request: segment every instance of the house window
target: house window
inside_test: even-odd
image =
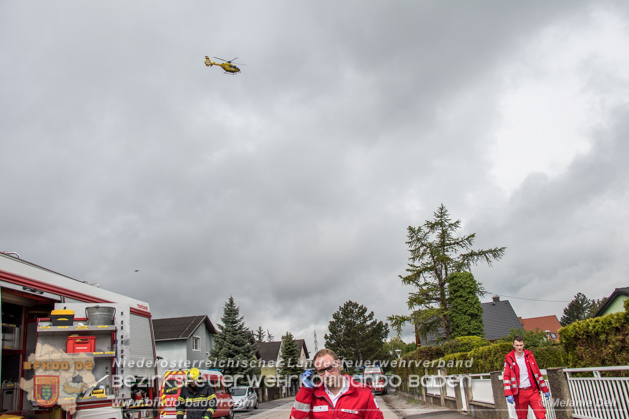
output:
[[[192,350],[195,351],[200,351],[200,341],[201,341],[200,337],[196,336],[193,336],[192,341]]]

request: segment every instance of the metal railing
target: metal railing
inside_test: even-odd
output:
[[[602,376],[601,373],[629,371],[629,365],[623,366],[584,368],[572,368],[563,370],[566,374],[571,398],[574,417],[590,419],[629,419],[629,377]],[[592,377],[572,376],[578,373],[591,373]]]

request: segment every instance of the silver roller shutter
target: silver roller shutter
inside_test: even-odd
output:
[[[126,365],[134,365],[125,372],[134,375],[155,375],[155,356],[153,340],[151,329],[151,322],[149,318],[137,315],[131,314],[130,324],[131,330],[128,339],[130,342],[130,350],[131,354],[128,358],[130,362]]]

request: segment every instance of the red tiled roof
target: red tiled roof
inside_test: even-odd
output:
[[[557,338],[552,340],[558,341],[559,337],[558,330],[562,327],[559,321],[555,315],[551,315],[547,316],[544,316],[525,319],[519,318],[525,330],[534,331],[538,329],[541,331],[548,331],[555,334]]]

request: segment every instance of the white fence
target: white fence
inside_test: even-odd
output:
[[[437,396],[441,395],[441,381],[445,377],[440,375],[434,376],[429,376],[423,376],[427,378],[425,384],[425,392],[430,395]]]
[[[472,400],[485,403],[494,404],[495,402],[491,382],[491,377],[488,373],[486,374],[471,374],[471,386]]]
[[[543,403],[546,408],[546,419],[556,419],[555,409],[561,409],[572,408],[574,418],[583,419],[629,419],[629,377],[622,377],[612,376],[614,372],[629,371],[629,365],[623,366],[567,369],[562,370],[566,375],[570,396],[569,405],[565,405],[563,400],[553,400],[552,389],[547,381],[551,395],[549,400],[542,396]],[[447,379],[447,383],[452,383],[466,381],[471,390],[471,401],[467,399],[461,385],[461,399],[463,403],[463,411],[468,411],[468,401],[495,404],[494,395],[492,389],[490,374],[472,374],[460,376],[426,376],[425,393],[435,396],[439,396],[442,389],[443,380]],[[446,384],[446,396],[452,398],[456,397],[454,385]],[[516,418],[514,405],[507,403],[509,418]],[[529,408],[528,419],[535,419],[533,412]],[[546,379],[547,375],[546,370],[540,370]],[[585,375],[591,375],[586,377],[575,375]],[[499,378],[502,384],[502,374]]]
[[[601,373],[610,372],[629,371],[629,366],[617,366],[613,367],[601,367],[587,368],[565,369],[572,401],[575,418],[618,419],[629,419],[629,377],[603,377]],[[590,373],[592,377],[573,377],[574,373]]]
[[[435,376],[426,376],[426,384],[425,389],[426,393],[438,397],[441,393],[441,384],[446,380],[446,396],[455,398],[455,389],[452,383],[466,381],[471,389],[471,401],[491,404],[495,404],[495,402],[491,380],[491,376],[488,372],[484,374],[473,374],[457,376],[458,375],[443,376],[439,375]],[[546,408],[546,419],[556,419],[552,398],[552,390],[551,391],[551,396],[549,401],[542,396],[543,403]],[[462,411],[468,411],[468,404],[463,387],[461,385],[461,399],[463,404]],[[507,403],[508,412],[509,418],[517,418],[514,405]],[[527,419],[535,419],[533,411],[529,408]],[[616,417],[608,419],[629,419],[624,417]],[[546,370],[541,369],[542,375],[546,377]],[[501,384],[503,379],[501,373],[500,378]],[[550,390],[550,383],[546,382]]]
[[[547,371],[545,369],[541,369],[540,371],[545,380],[550,392],[550,399],[546,399],[542,393],[541,396],[542,402],[546,410],[546,419],[556,419],[556,415],[554,409],[552,394],[552,390],[549,383],[547,375]],[[514,404],[507,403],[508,411],[510,418],[517,418]],[[535,419],[535,416],[531,408],[529,407],[527,419]],[[503,379],[502,373],[500,376],[501,383]]]

